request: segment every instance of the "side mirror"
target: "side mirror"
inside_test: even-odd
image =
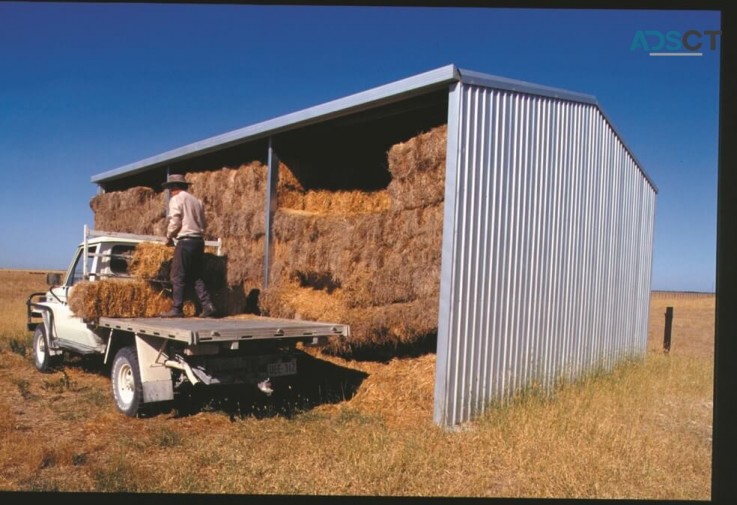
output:
[[[55,287],[60,285],[61,283],[61,274],[59,273],[47,273],[46,278],[47,284],[51,287]]]

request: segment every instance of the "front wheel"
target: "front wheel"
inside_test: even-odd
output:
[[[112,367],[111,376],[113,393],[116,405],[119,411],[130,417],[136,417],[140,411],[143,401],[143,394],[139,363],[135,347],[130,346],[122,348],[118,351],[114,359]]]
[[[43,324],[40,324],[36,326],[33,338],[33,354],[35,367],[41,372],[46,373],[52,370],[59,362],[58,356],[54,356],[50,353],[47,342],[45,328]]]

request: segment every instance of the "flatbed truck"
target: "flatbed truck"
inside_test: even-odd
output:
[[[129,417],[136,417],[165,402],[173,401],[175,395],[185,384],[211,386],[234,384],[251,384],[267,395],[272,393],[272,379],[297,374],[297,347],[325,346],[330,338],[349,338],[350,326],[340,323],[271,318],[247,314],[226,316],[221,318],[101,317],[93,322],[74,315],[67,302],[76,285],[82,280],[93,281],[107,278],[128,277],[127,262],[137,244],[145,241],[164,242],[163,238],[151,236],[91,230],[84,226],[84,237],[63,277],[57,273],[47,274],[48,291],[33,293],[27,299],[27,327],[33,334],[33,355],[35,367],[41,372],[49,372],[61,364],[64,352],[82,355],[101,355],[104,363],[110,366],[113,399],[118,410]],[[217,255],[223,254],[220,240],[205,243],[217,248]]]

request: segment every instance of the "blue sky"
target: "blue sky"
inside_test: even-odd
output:
[[[452,63],[462,68],[594,95],[658,188],[652,289],[713,291],[715,284],[719,63],[719,47],[712,51],[705,31],[721,28],[718,12],[682,11],[390,7],[29,3],[0,3],[0,214],[0,268],[45,269],[65,268],[86,224],[94,224],[89,202],[97,191],[91,176],[206,138]],[[687,41],[702,42],[701,57],[655,57],[634,43],[640,30],[648,44],[656,44],[656,33],[699,31]]]

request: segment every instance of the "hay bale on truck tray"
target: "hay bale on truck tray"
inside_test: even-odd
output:
[[[128,269],[131,278],[112,278],[93,281],[85,281],[75,284],[69,299],[70,310],[77,316],[89,321],[97,321],[101,317],[154,317],[172,308],[171,287],[169,277],[174,248],[160,243],[144,242],[137,245],[132,255]],[[229,296],[224,283],[225,270],[225,259],[208,250],[205,254],[204,279],[212,294],[216,307],[227,306]],[[188,293],[183,309],[186,316],[194,316],[197,312],[197,305],[194,300],[193,293]]]
[[[70,310],[77,316],[87,321],[97,321],[101,317],[156,317],[159,313],[172,309],[171,294],[162,289],[157,289],[145,280],[132,278],[130,279],[106,279],[95,281],[84,281],[75,285],[69,299]],[[186,316],[195,316],[196,309],[192,302],[188,300],[183,309]]]

